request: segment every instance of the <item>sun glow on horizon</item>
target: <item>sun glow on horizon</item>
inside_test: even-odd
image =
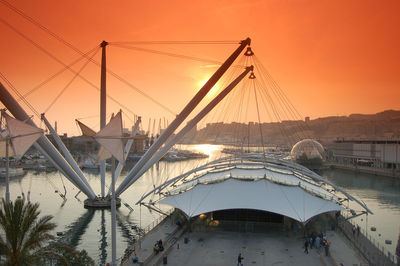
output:
[[[209,159],[211,159],[215,156],[214,152],[220,150],[220,149],[219,145],[204,144],[200,144],[198,145],[194,145],[193,149],[199,152],[203,153],[209,156]]]
[[[220,89],[220,88],[219,84],[215,84],[210,90],[207,94],[206,97],[207,98],[213,98],[219,93]],[[200,81],[196,84],[199,91],[203,86],[204,86],[209,79],[210,78],[208,78]]]

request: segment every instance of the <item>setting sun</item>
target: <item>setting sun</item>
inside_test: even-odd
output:
[[[220,88],[219,84],[216,84],[208,93],[206,97],[207,98],[213,98],[220,92]],[[208,80],[208,78],[204,78],[204,79],[198,82],[197,85],[197,90],[200,90]]]
[[[221,148],[219,147],[221,146],[217,145],[204,144],[194,145],[194,150],[201,152],[209,156],[209,159],[212,159],[215,151],[217,151]]]

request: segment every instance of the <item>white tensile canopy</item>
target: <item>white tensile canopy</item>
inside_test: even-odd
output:
[[[81,122],[77,120],[79,126],[84,136],[92,137],[101,145],[97,156],[96,161],[100,161],[105,160],[113,156],[120,162],[125,162],[124,151],[124,145],[122,139],[122,116],[120,111],[116,115],[112,117],[107,125],[97,133],[93,130]]]
[[[7,130],[3,131],[2,134],[1,139],[4,140],[9,137],[11,141],[11,148],[9,152],[9,156],[14,156],[18,159],[20,159],[33,143],[43,134],[43,130],[33,126],[29,125],[10,116],[4,113],[3,116],[5,117],[7,126]],[[0,141],[0,156],[5,158],[6,150],[5,145],[6,145],[5,141]]]
[[[98,157],[98,160],[104,159],[111,156],[108,156],[110,152],[119,162],[124,162],[124,145],[122,139],[122,119],[121,112],[118,112],[115,116],[111,118],[110,122],[93,137],[99,142],[109,153],[100,150]]]
[[[313,217],[320,214],[332,211],[340,211],[345,209],[341,206],[333,201],[323,199],[308,192],[298,186],[289,186],[275,183],[265,179],[260,179],[252,181],[229,178],[224,181],[210,184],[199,184],[191,189],[181,193],[168,196],[161,200],[160,203],[170,205],[181,210],[189,217],[194,217],[204,213],[221,210],[234,209],[249,209],[260,210],[280,214],[286,216],[303,223],[307,222]]]

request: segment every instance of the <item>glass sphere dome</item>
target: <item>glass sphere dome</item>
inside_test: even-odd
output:
[[[297,160],[302,157],[309,160],[314,159],[324,159],[324,155],[325,151],[324,147],[317,141],[312,139],[305,139],[296,143],[293,147],[290,153],[291,156],[293,160]]]

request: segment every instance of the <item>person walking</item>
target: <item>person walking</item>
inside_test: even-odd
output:
[[[240,252],[237,259],[238,261],[237,266],[243,266],[242,261],[244,258],[244,256],[243,258]]]
[[[304,245],[304,253],[308,254],[309,253],[308,250],[309,241],[310,240],[306,239]]]
[[[321,240],[319,236],[316,237],[316,242],[315,240],[317,250],[319,251],[320,247]]]
[[[328,240],[326,240],[325,247],[325,255],[328,256],[329,256],[329,250],[330,244]]]

